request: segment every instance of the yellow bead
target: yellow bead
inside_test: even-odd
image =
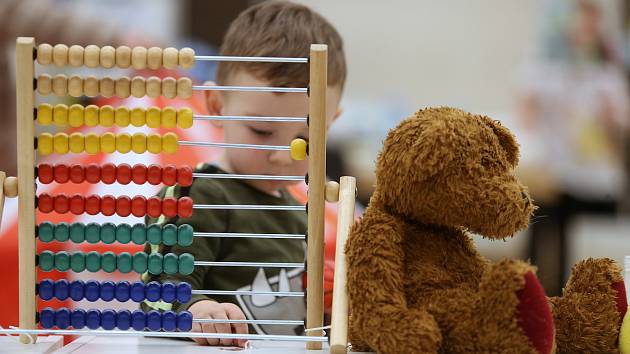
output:
[[[68,123],[68,106],[64,104],[58,104],[54,106],[53,111],[53,120],[56,126],[66,126]]]
[[[99,113],[99,123],[100,125],[105,127],[109,127],[113,126],[115,117],[114,116],[114,111],[113,107],[109,105],[105,105],[100,108]]]
[[[116,138],[114,134],[110,132],[108,132],[103,134],[100,138],[100,151],[103,152],[108,153],[112,153],[116,151]]]
[[[146,112],[146,125],[151,128],[159,128],[161,123],[161,111],[159,108],[155,107],[149,107]]]
[[[162,137],[158,134],[152,133],[147,136],[147,138],[146,145],[147,149],[150,153],[157,154],[161,152],[162,150]]]
[[[186,129],[191,128],[193,124],[193,113],[191,109],[189,108],[182,108],[178,110],[177,115],[177,124],[179,128]]]
[[[130,134],[126,133],[121,133],[116,136],[116,148],[118,152],[123,153],[127,153],[131,151],[132,143],[132,138]]]
[[[130,123],[130,112],[128,108],[123,106],[122,106],[115,108],[115,124],[120,127],[127,127]]]
[[[89,133],[85,135],[84,140],[85,151],[90,154],[97,154],[100,150],[100,141],[99,136],[93,133]]]
[[[89,106],[85,107],[84,113],[84,117],[85,125],[91,127],[97,126],[99,123],[99,107],[95,105],[87,105]]]
[[[69,148],[71,152],[76,153],[82,153],[84,150],[85,145],[84,144],[84,138],[83,134],[79,133],[72,133],[69,137]]]
[[[53,144],[54,152],[58,154],[64,154],[68,153],[69,147],[68,142],[69,138],[67,134],[63,133],[57,133],[56,135],[55,133],[53,140]]]
[[[37,109],[37,120],[38,124],[43,125],[48,125],[52,123],[53,119],[53,109],[52,105],[45,103],[44,104],[40,104]]]
[[[140,154],[145,153],[146,151],[146,137],[144,134],[140,133],[135,133],[132,137],[132,149],[135,153]]]
[[[75,105],[70,106],[68,116],[68,122],[71,127],[81,127],[84,123],[84,108],[82,105],[78,104],[73,104]]]
[[[162,149],[164,152],[171,153],[175,153],[177,150],[178,138],[176,134],[171,132],[165,134],[162,138]]]
[[[52,134],[48,133],[43,133],[38,136],[37,142],[37,146],[39,154],[43,156],[51,154],[53,151],[53,138]]]
[[[146,122],[146,111],[142,108],[136,107],[131,110],[130,117],[130,121],[133,126],[138,127],[144,126]]]
[[[307,151],[307,142],[304,140],[299,138],[293,140],[290,145],[290,154],[292,159],[295,160],[304,160],[306,159]]]
[[[167,106],[162,109],[161,115],[161,119],[163,127],[168,128],[175,128],[177,123],[177,114],[176,110],[172,107],[171,106]]]

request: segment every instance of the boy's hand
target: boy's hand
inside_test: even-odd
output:
[[[219,319],[242,320],[246,319],[245,315],[239,307],[231,303],[220,303],[210,300],[203,300],[197,302],[190,306],[188,310],[192,313],[194,319]],[[224,323],[199,323],[193,322],[192,332],[213,333],[223,333],[248,334],[248,325],[244,323],[222,324]],[[242,339],[225,339],[203,338],[192,338],[198,343],[202,345],[226,345],[224,346],[237,345],[244,348],[248,340]]]

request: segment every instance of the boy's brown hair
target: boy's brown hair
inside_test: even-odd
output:
[[[323,17],[306,6],[285,1],[264,1],[243,11],[231,24],[227,31],[220,51],[220,55],[236,56],[299,57],[309,57],[310,44],[328,44],[328,85],[343,87],[346,77],[346,65],[342,39],[334,27]],[[219,62],[217,73],[217,83],[224,85],[228,83],[230,76],[241,70],[245,70],[260,79],[268,81],[272,86],[291,87],[307,87],[309,80],[308,65],[296,63]]]

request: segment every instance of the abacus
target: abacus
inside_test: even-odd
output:
[[[354,215],[355,184],[353,177],[342,177],[341,184],[325,181],[325,147],[326,141],[325,102],[327,82],[327,49],[325,45],[311,45],[310,58],[196,56],[192,49],[94,46],[36,45],[33,38],[19,37],[16,44],[16,69],[18,177],[6,177],[0,172],[0,218],[3,196],[14,197],[19,194],[19,328],[0,332],[21,335],[22,343],[35,342],[37,334],[82,335],[131,335],[306,341],[308,349],[319,349],[327,337],[323,336],[323,264],[324,202],[340,201],[333,312],[332,348],[337,352],[345,352],[347,311],[343,251],[346,236]],[[46,308],[37,312],[36,295],[43,300],[53,299],[94,300],[187,302],[192,294],[228,294],[294,296],[306,296],[301,292],[224,291],[207,289],[193,289],[186,283],[133,282],[44,280],[37,284],[36,270],[85,271],[190,274],[196,266],[305,268],[303,263],[242,262],[211,262],[195,259],[189,254],[89,252],[36,252],[36,237],[42,241],[83,242],[190,245],[194,237],[307,238],[307,336],[247,334],[191,333],[192,322],[252,323],[289,324],[297,321],[265,320],[223,320],[195,319],[189,312],[157,311],[76,310]],[[194,178],[221,178],[287,180],[306,180],[308,187],[308,206],[282,205],[199,205],[189,198],[95,195],[35,194],[35,177],[42,183],[104,183],[170,185],[190,186]],[[309,172],[306,176],[284,176],[193,173],[189,166],[127,164],[77,165],[35,163],[35,150],[41,155],[76,153],[175,153],[180,145],[288,151],[293,159],[308,159]],[[189,98],[195,90],[250,91],[306,93],[309,99],[308,117],[267,117],[195,115],[190,108],[137,108],[98,106],[34,104],[34,94],[63,96],[144,97]],[[43,74],[34,77],[35,60],[41,65],[147,69],[191,68],[196,60],[280,62],[309,64],[310,82],[308,88],[279,87],[206,86],[193,84],[190,78],[122,77],[117,79]],[[286,234],[236,234],[195,232],[190,225],[96,224],[35,222],[35,208],[42,213],[67,213],[112,216],[189,217],[195,209],[302,210],[307,212],[308,235]],[[309,127],[309,142],[297,138],[288,146],[259,145],[179,140],[175,133],[157,134],[72,133],[34,134],[34,124],[77,127],[146,126],[150,128],[191,128],[194,120],[253,120],[275,122],[304,122]]]

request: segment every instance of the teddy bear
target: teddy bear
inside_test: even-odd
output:
[[[471,233],[492,239],[505,239],[526,228],[536,208],[527,190],[513,174],[519,158],[519,147],[510,131],[492,118],[442,106],[420,110],[389,132],[376,164],[376,188],[362,217],[352,228],[346,246],[348,290],[350,312],[349,337],[353,351],[374,351],[385,354],[438,353],[619,353],[620,326],[627,308],[624,286],[620,267],[611,259],[587,259],[575,265],[561,297],[547,298],[537,277],[535,267],[523,261],[508,259],[492,262],[482,257],[474,246]]]

